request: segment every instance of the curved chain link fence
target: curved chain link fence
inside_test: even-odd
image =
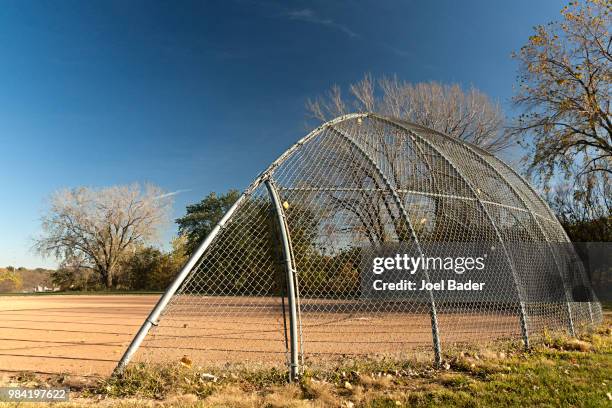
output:
[[[426,349],[438,362],[445,347],[457,344],[516,338],[528,343],[547,330],[561,330],[574,334],[600,323],[602,314],[577,255],[569,245],[567,236],[546,203],[512,168],[480,148],[413,124],[373,114],[349,114],[326,123],[295,144],[257,178],[199,250],[152,313],[119,366],[124,366],[139,347],[138,361],[175,361],[185,356],[199,365],[223,364],[280,365],[288,363],[294,376],[300,368],[318,360],[359,355],[397,355],[419,353]],[[460,248],[476,242],[493,243],[498,249],[490,255],[487,282],[496,298],[471,303],[429,292],[417,299],[402,293],[366,297],[362,262],[386,244],[411,243],[418,255],[427,255],[434,243],[452,243]],[[577,302],[572,291],[579,284],[591,294],[587,301]]]

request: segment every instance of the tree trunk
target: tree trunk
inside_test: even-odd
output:
[[[105,280],[106,280],[105,284],[107,289],[111,289],[113,284],[113,274],[111,270],[109,268],[106,272]]]

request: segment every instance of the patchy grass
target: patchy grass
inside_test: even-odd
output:
[[[612,407],[612,316],[608,315],[605,323],[598,331],[576,339],[548,334],[528,352],[516,345],[510,344],[450,351],[447,355],[442,368],[436,369],[422,360],[364,359],[351,359],[336,367],[310,368],[298,383],[288,384],[285,370],[241,368],[206,370],[193,366],[186,360],[163,366],[132,365],[123,377],[78,385],[66,376],[47,380],[46,384],[70,386],[74,397],[70,403],[55,404],[56,407],[76,407],[88,405],[128,407],[145,406],[189,407],[387,407],[410,406],[427,407],[450,406],[473,407],[508,406],[569,406]],[[13,382],[33,386],[42,384],[31,373],[14,377]]]

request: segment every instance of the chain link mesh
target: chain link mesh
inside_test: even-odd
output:
[[[289,350],[286,270],[279,238],[278,216],[262,181],[272,179],[280,197],[290,238],[297,293],[299,352],[305,364],[353,355],[411,354],[430,347],[436,334],[443,346],[522,337],[538,338],[545,330],[585,331],[602,319],[599,302],[574,302],[570,289],[578,283],[590,288],[586,274],[572,248],[555,244],[570,242],[547,205],[522,178],[497,158],[477,147],[412,124],[372,114],[353,114],[331,121],[309,134],[278,159],[245,193],[245,197],[177,291],[140,348],[139,361],[167,361],[185,356],[201,365],[243,363],[280,365],[287,362]],[[402,295],[373,298],[362,295],[360,261],[383,243],[415,242],[422,252],[439,242],[467,245],[473,242],[493,242],[502,249],[492,253],[490,262],[512,273],[492,275],[489,284],[498,295],[497,300],[469,303],[449,300],[432,293],[429,302],[415,301]],[[507,249],[536,244],[544,244],[522,256]],[[567,301],[525,301],[547,293]]]

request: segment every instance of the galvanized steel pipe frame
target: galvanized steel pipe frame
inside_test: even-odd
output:
[[[542,226],[535,211],[523,198],[514,184],[509,181],[497,168],[482,157],[486,155],[492,157],[494,161],[514,175],[522,182],[543,206],[548,212],[548,216],[553,220],[557,219],[550,208],[535,191],[531,185],[512,168],[483,149],[468,142],[462,142],[460,145],[470,151],[478,158],[481,163],[494,172],[495,175],[499,177],[523,205],[540,232],[546,240],[547,249],[552,256],[557,270],[564,287],[564,292],[566,300],[566,312],[568,320],[568,331],[571,336],[576,336],[571,309],[570,300],[569,289],[565,280],[560,266],[550,242],[548,235]],[[429,132],[432,132],[456,144],[460,143],[449,136],[434,130],[415,125]],[[423,139],[405,126],[397,125],[416,137]],[[438,153],[448,161],[440,150],[432,146]],[[563,229],[563,233],[569,243],[569,238]],[[487,202],[480,199],[477,195],[476,199],[483,203]],[[395,123],[399,123],[396,120],[390,119]],[[464,180],[469,183],[467,179],[463,177]],[[589,304],[589,313],[590,311],[590,302]]]
[[[389,118],[378,118],[388,123],[399,127],[421,141],[426,144],[440,155],[459,176],[464,181],[492,226],[503,251],[510,268],[516,289],[519,302],[519,320],[524,346],[529,349],[529,336],[526,311],[524,302],[521,295],[521,291],[517,274],[513,263],[507,250],[505,243],[497,226],[485,205],[483,203],[472,184],[469,180],[448,156],[444,153],[435,145],[404,126],[399,122]]]
[[[279,166],[304,144],[318,136],[327,128],[335,130],[334,125],[348,120],[362,118],[373,118],[399,127],[414,137],[414,133],[401,122],[381,115],[370,113],[352,113],[338,117],[319,126],[290,147],[280,156],[263,172],[257,177],[222,218],[196,250],[181,270],[145,320],[116,367],[112,375],[121,375],[142,343],[152,327],[157,325],[160,318],[174,295],[178,291],[193,268],[223,228],[243,202],[250,196],[257,187],[269,180],[275,169]],[[441,354],[435,309],[435,305],[432,301],[432,333],[434,337],[434,350],[437,362],[441,361]],[[523,307],[521,307],[521,323],[525,325],[523,335],[526,345],[528,345],[528,337]],[[536,196],[540,199],[529,184],[512,169],[501,161],[496,160],[520,178]],[[511,185],[498,170],[489,165],[498,176],[508,185]],[[292,339],[292,344],[291,348],[297,351],[297,347],[294,343],[297,339],[297,330],[295,335]],[[295,357],[291,356],[291,363],[295,368],[297,374],[298,365],[294,363]],[[439,154],[452,164],[438,149],[430,144]],[[545,208],[552,214],[551,209],[542,201]],[[482,207],[482,200],[475,194],[477,200]],[[392,194],[397,196],[397,192],[391,187]],[[407,212],[401,206],[402,216]],[[291,266],[294,278],[295,269]],[[513,186],[511,186],[512,191],[516,194]],[[471,145],[467,145],[468,149],[472,149]],[[419,139],[423,140],[421,136],[416,135]],[[297,306],[294,302],[295,309],[297,313]],[[269,190],[269,183],[265,183]],[[283,214],[281,205],[281,214]],[[400,198],[396,197],[396,201]]]
[[[364,117],[364,114],[349,114],[337,118],[318,127],[294,144],[279,157],[263,172],[257,177],[226,213],[195,251],[164,293],[143,323],[135,336],[119,361],[113,372],[114,376],[122,375],[134,355],[141,345],[151,328],[158,325],[159,319],[175,294],[179,289],[193,268],[217,236],[224,226],[231,218],[240,205],[246,200],[261,183],[268,179],[277,167],[306,142],[317,136],[327,127],[340,122],[354,118]]]
[[[286,218],[281,201],[276,188],[272,179],[268,178],[264,183],[267,189],[274,208],[279,230],[282,247],[284,265],[286,274],[287,294],[289,313],[289,327],[290,347],[289,354],[290,358],[289,363],[289,377],[290,381],[296,380],[299,374],[299,369],[298,358],[299,354],[298,345],[298,330],[297,295],[295,273],[296,272],[293,263],[293,254]]]
[[[390,192],[403,219],[406,223],[409,229],[411,238],[414,242],[420,255],[425,256],[423,252],[411,221],[407,212],[396,190],[375,161],[354,139],[332,126],[329,126],[331,130],[342,137],[364,157],[374,168],[383,181],[386,187]],[[436,365],[440,365],[442,361],[442,356],[440,339],[436,305],[432,290],[428,289],[430,312],[430,318],[432,329],[432,338]],[[427,283],[431,282],[428,271],[425,269],[423,272]]]

